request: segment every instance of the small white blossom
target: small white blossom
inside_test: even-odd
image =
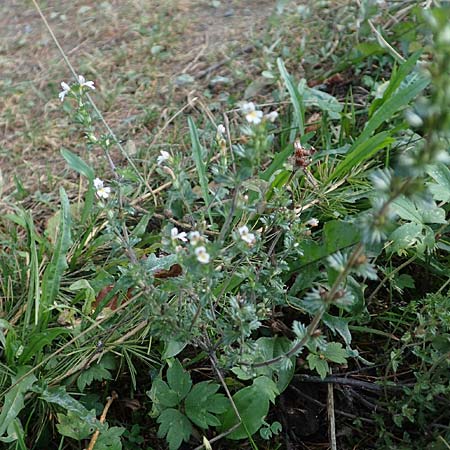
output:
[[[226,130],[224,125],[223,124],[219,124],[217,127],[217,133],[222,136],[223,135],[225,134]]]
[[[71,89],[69,85],[67,83],[63,82],[61,82],[61,86],[63,89],[58,95],[62,103],[62,101],[64,101],[65,96],[69,93]]]
[[[175,240],[177,239],[187,243],[187,233],[185,232],[181,232],[179,233],[177,228],[175,227],[171,229],[171,237],[174,241]]]
[[[107,199],[111,193],[111,189],[110,187],[106,187],[104,186],[104,182],[100,179],[99,178],[95,178],[93,182],[94,186],[96,190],[96,193],[99,198]]]
[[[194,246],[195,246],[203,240],[202,236],[201,235],[198,231],[191,231],[188,236],[190,241],[190,244]]]
[[[273,111],[268,114],[265,115],[266,119],[273,123],[278,117],[278,115],[279,115],[277,111]]]
[[[92,81],[86,81],[83,75],[78,75],[78,80],[79,84],[81,87],[85,86],[93,90],[95,90],[94,82]]]
[[[247,114],[253,111],[255,111],[256,108],[254,103],[252,102],[246,102],[248,103],[244,103],[241,105],[241,109],[244,114]]]
[[[315,218],[312,218],[306,222],[306,226],[307,225],[311,227],[317,227],[319,224],[319,220]]]
[[[171,154],[170,156],[169,152],[163,150],[159,152],[161,153],[160,154],[157,159],[157,163],[158,165],[162,165],[165,161],[167,161],[171,159]]]
[[[195,254],[197,258],[197,259],[200,263],[205,264],[209,263],[210,259],[210,255],[207,252],[205,247],[204,246],[200,246],[195,249]]]
[[[241,238],[243,240],[249,245],[251,246],[252,245],[256,242],[256,238],[254,234],[249,232],[249,231],[248,227],[244,225],[244,226],[238,228],[238,231]]]
[[[263,116],[263,112],[259,110],[253,110],[246,114],[245,119],[246,117],[247,122],[257,125],[260,123],[261,123]]]

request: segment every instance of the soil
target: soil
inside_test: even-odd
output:
[[[250,50],[256,38],[264,32],[274,7],[273,0],[224,0],[217,2],[206,0],[145,0],[121,1],[117,0],[72,2],[64,1],[41,3],[42,10],[59,42],[77,71],[94,80],[97,87],[95,99],[112,129],[133,148],[147,144],[169,116],[175,106],[186,102],[186,96],[201,93],[212,78],[222,76],[225,81],[229,73],[228,64],[241,65],[244,72],[248,72],[248,55],[242,49]],[[28,191],[50,191],[56,177],[62,179],[65,165],[59,154],[61,146],[72,149],[80,148],[80,139],[58,100],[61,80],[69,81],[71,75],[42,20],[33,4],[10,0],[0,4],[0,165],[3,177],[3,193],[13,190],[15,175]],[[158,115],[158,120],[151,120],[143,127],[141,118],[148,112]],[[192,82],[182,85],[183,76],[193,78]]]

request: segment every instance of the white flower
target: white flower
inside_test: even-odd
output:
[[[198,231],[191,231],[188,236],[190,241],[190,244],[194,246],[195,246],[203,240],[202,236],[201,235]]]
[[[266,119],[273,123],[278,117],[278,115],[279,115],[277,111],[273,111],[268,114],[265,115]]]
[[[220,135],[224,135],[226,131],[225,126],[223,124],[219,124],[217,127],[217,133]]]
[[[71,89],[69,85],[67,83],[63,82],[61,82],[61,86],[63,89],[58,95],[61,101],[62,102],[67,94],[69,93]]]
[[[161,165],[166,161],[171,159],[171,154],[170,156],[169,152],[163,150],[159,152],[161,153],[160,154],[157,159],[157,164],[160,165]]]
[[[197,259],[200,263],[205,264],[209,263],[210,259],[210,255],[207,252],[205,247],[204,246],[200,246],[195,249],[195,254],[197,258]]]
[[[93,90],[95,90],[94,82],[92,81],[86,81],[83,75],[78,75],[78,80],[79,84],[81,87],[85,86]]]
[[[105,188],[104,183],[101,179],[97,178],[93,180],[93,183],[98,197],[100,198],[107,199],[109,196],[111,192],[111,188],[110,187],[106,187]]]
[[[187,240],[187,233],[185,232],[181,232],[179,233],[177,228],[175,227],[171,229],[171,238],[175,240],[176,239],[186,242]]]
[[[263,112],[259,110],[253,110],[246,114],[245,119],[246,117],[247,122],[257,125],[258,124],[262,121],[263,116]]]
[[[307,225],[311,227],[317,227],[319,224],[319,220],[315,218],[312,218],[306,222],[306,226]]]
[[[256,238],[254,234],[249,232],[249,231],[248,227],[244,225],[244,226],[238,228],[238,231],[241,238],[243,240],[249,245],[251,246],[252,245],[256,242]]]
[[[241,109],[244,114],[247,114],[253,111],[255,111],[256,108],[254,103],[252,102],[246,102],[248,103],[244,103],[241,105]]]

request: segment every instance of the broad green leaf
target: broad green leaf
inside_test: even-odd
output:
[[[434,200],[448,202],[450,201],[450,170],[445,164],[441,163],[436,163],[431,166],[427,169],[427,173],[434,179],[436,183],[429,183],[428,187],[433,196]]]
[[[83,419],[77,414],[70,411],[66,414],[58,413],[57,416],[59,422],[56,426],[57,430],[62,436],[66,436],[79,441],[86,439],[95,432],[96,428],[96,424],[87,422]]]
[[[281,393],[286,389],[293,377],[295,370],[295,357],[290,357],[291,363],[287,368],[276,365],[257,368],[250,373],[245,372],[238,368],[233,368],[232,370],[240,379],[247,380],[254,378],[257,376],[265,376],[274,379],[279,393]],[[274,336],[276,337],[260,337],[255,343],[255,348],[254,353],[255,357],[254,361],[257,362],[265,361],[284,354],[291,350],[292,344],[290,340],[284,337]]]
[[[24,398],[25,393],[29,391],[37,379],[34,374],[30,374],[13,386],[9,392],[6,395],[2,403],[2,407],[0,415],[0,437],[4,435],[7,430],[10,430],[10,426],[16,418],[25,405]],[[12,380],[13,384],[25,374],[29,369],[29,367],[25,367],[18,371],[17,375]]]
[[[164,351],[161,357],[164,360],[171,358],[175,356],[181,352],[186,346],[188,342],[174,341],[176,340],[165,341],[165,346]]]
[[[325,92],[319,90],[315,88],[311,88],[305,85],[303,89],[303,99],[306,106],[314,106],[328,113],[331,119],[340,119],[340,112],[342,111],[343,107],[336,98],[329,94]]]
[[[185,413],[187,416],[193,423],[201,428],[206,429],[210,426],[219,426],[221,421],[213,414],[219,414],[223,413],[229,408],[230,402],[223,394],[218,394],[216,393],[219,388],[219,385],[208,381],[204,381],[194,385],[185,400]]]
[[[338,364],[342,364],[346,363],[348,354],[346,350],[342,348],[342,343],[332,342],[327,344],[326,349],[323,353],[327,360]]]
[[[445,210],[429,203],[426,208],[422,207],[419,208],[413,201],[404,196],[400,196],[392,202],[392,208],[402,219],[422,224],[433,223],[442,224],[446,223],[445,214]]]
[[[203,154],[203,150],[199,139],[197,129],[191,117],[189,117],[188,120],[191,140],[192,146],[192,156],[196,166],[197,172],[199,178],[199,182],[201,189],[204,201],[206,206],[209,206],[210,201],[209,194],[208,179],[206,173],[206,162]]]
[[[72,244],[71,237],[71,222],[69,201],[66,193],[63,188],[60,189],[61,205],[61,214],[58,235],[53,251],[51,259],[44,272],[42,284],[42,308],[48,308],[56,299],[59,291],[61,279],[64,272],[68,266],[66,256],[69,249]],[[42,321],[42,327],[46,328],[48,319]]]
[[[303,100],[296,85],[294,83],[291,77],[287,71],[283,61],[281,58],[277,58],[277,63],[279,71],[289,93],[291,101],[293,105],[295,113],[294,128],[292,134],[295,134],[295,127],[298,127],[300,135],[304,135],[304,120],[305,114]]]
[[[61,154],[68,164],[70,168],[74,170],[84,176],[91,181],[94,179],[94,170],[87,164],[77,155],[68,150],[64,148],[60,150]]]
[[[156,421],[160,424],[160,426],[157,434],[159,438],[165,437],[169,445],[169,450],[177,450],[181,445],[183,441],[187,442],[191,436],[192,430],[192,426],[188,418],[179,411],[172,408],[170,408],[163,411]]]
[[[237,429],[227,436],[228,439],[238,440],[253,435],[263,424],[269,409],[270,402],[274,402],[275,398],[279,393],[275,384],[270,378],[262,376],[255,379],[252,385],[244,388],[233,395],[233,400],[239,412],[243,422]],[[227,412],[221,418],[221,430],[226,431],[238,423],[238,420],[231,405]]]
[[[423,227],[421,223],[411,222],[402,225],[390,234],[389,239],[393,243],[388,247],[388,251],[400,253],[409,248],[414,246],[420,239],[422,235],[422,231]]]
[[[158,378],[153,382],[151,390],[147,392],[157,410],[163,410],[164,408],[177,406],[180,402],[179,394],[170,388],[168,384],[159,378]]]
[[[180,401],[186,397],[191,388],[192,384],[191,378],[188,372],[185,371],[182,366],[178,359],[174,359],[173,361],[167,370],[167,380],[169,385],[171,389],[177,393]]]
[[[40,394],[40,399],[50,403],[55,404],[76,415],[86,422],[92,424],[96,424],[95,410],[90,411],[81,403],[66,392],[65,386],[60,386],[55,388],[35,389],[34,391]]]
[[[153,253],[148,256],[149,257],[145,260],[144,265],[148,273],[152,274],[158,271],[163,270],[169,269],[172,265],[176,263],[178,259],[177,255],[169,255],[161,257],[158,257]]]

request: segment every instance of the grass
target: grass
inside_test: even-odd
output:
[[[417,59],[435,55],[435,68],[447,65],[437,26],[434,44],[421,17],[405,2],[367,10],[345,1],[298,5],[281,1],[274,12],[272,2],[195,2],[170,0],[149,8],[148,2],[44,5],[43,11],[71,61],[97,88],[89,93],[120,142],[118,147],[75,86],[64,103],[58,101],[59,82],[70,78],[55,48],[39,46],[48,38],[35,12],[12,4],[1,6],[9,17],[1,50],[7,57],[0,95],[5,101],[0,114],[3,133],[0,155],[3,173],[0,228],[0,404],[0,437],[6,448],[59,449],[93,448],[95,430],[99,431],[95,449],[126,448],[220,448],[320,448],[337,433],[327,421],[351,432],[338,437],[340,448],[440,448],[448,442],[446,403],[448,388],[447,246],[448,168],[439,161],[448,138],[444,69],[425,75],[416,70]],[[240,102],[252,100],[265,112],[261,123],[247,123]],[[330,391],[322,388],[331,372],[344,382],[349,376],[353,382],[342,391],[334,384],[335,408],[329,406]],[[423,127],[417,132],[405,121],[405,110],[422,117]],[[293,402],[294,411],[304,411],[308,420],[297,420],[284,405]],[[435,103],[434,113],[426,113],[420,95]],[[102,199],[97,177],[112,193]],[[300,395],[306,389],[299,379],[309,381],[309,401]],[[273,124],[266,114],[275,109],[280,115]],[[311,414],[318,405],[328,414]],[[379,45],[380,29],[388,48]],[[357,386],[363,381],[372,387],[367,391]],[[419,44],[426,49],[422,56],[415,52]],[[445,24],[444,11],[434,19]],[[406,62],[398,64],[397,50]]]

